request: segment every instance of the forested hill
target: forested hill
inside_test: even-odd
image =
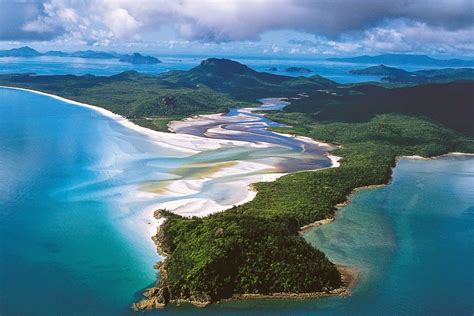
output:
[[[224,112],[231,107],[247,106],[255,103],[257,99],[270,96],[277,97],[293,97],[302,92],[335,87],[336,83],[324,78],[316,76],[310,78],[300,77],[289,77],[257,72],[242,64],[229,60],[212,58],[204,61],[198,66],[188,71],[172,72],[156,76],[141,74],[135,71],[129,71],[106,77],[89,75],[78,76],[70,75],[0,74],[0,85],[29,88],[55,94],[78,101],[97,105],[122,115],[145,127],[158,130],[167,130],[166,124],[169,120],[178,119],[197,114]]]
[[[156,238],[160,248],[166,252],[167,259],[159,265],[161,278],[158,284],[147,292],[147,298],[135,307],[163,306],[169,303],[186,301],[198,304],[206,304],[238,294],[304,293],[329,290],[340,287],[343,283],[335,268],[324,255],[308,246],[298,233],[299,227],[334,215],[336,205],[345,201],[348,194],[357,187],[387,183],[397,158],[402,155],[414,155],[433,156],[455,151],[474,152],[474,140],[459,132],[472,133],[472,95],[474,88],[472,83],[451,83],[410,87],[390,88],[370,84],[356,85],[327,85],[323,88],[315,86],[305,86],[306,97],[295,99],[283,111],[267,112],[268,118],[290,125],[277,128],[281,132],[299,134],[321,140],[343,144],[334,154],[342,157],[340,166],[316,172],[300,172],[285,176],[274,182],[256,184],[257,196],[250,202],[227,211],[202,218],[185,218],[163,211],[159,213],[167,218]],[[222,81],[211,83],[221,91],[232,93],[231,87],[242,77],[251,76],[263,87],[275,85],[283,89],[290,80],[281,79],[281,84],[267,83],[264,78],[255,78],[247,68],[239,68],[238,74],[217,72],[212,64],[212,77]],[[198,67],[185,75],[196,74],[191,78],[181,79],[183,84],[190,80],[197,84],[203,83],[203,67]],[[252,93],[252,87],[242,84],[241,92]]]
[[[445,84],[430,84],[390,89],[374,85],[363,85],[340,87],[330,90],[309,92],[309,97],[292,101],[290,105],[285,108],[285,112],[298,112],[309,114],[313,120],[323,122],[346,122],[351,123],[368,121],[376,115],[386,113],[396,113],[422,116],[438,122],[450,128],[474,136],[474,108],[473,104],[474,96],[474,82],[454,82]]]
[[[174,71],[160,75],[160,77],[170,82],[185,86],[205,85],[214,90],[225,93],[242,100],[251,101],[264,96],[293,96],[308,89],[319,89],[335,87],[337,83],[317,75],[310,77],[294,77],[278,75],[262,72],[258,72],[238,62],[226,59],[210,58],[201,62],[201,64],[188,71]]]

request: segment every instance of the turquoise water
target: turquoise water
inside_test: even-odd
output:
[[[362,278],[352,297],[345,299],[343,303],[333,309],[336,314],[395,314],[418,315],[472,315],[474,311],[474,200],[474,156],[448,156],[430,161],[406,160],[400,161],[394,171],[392,183],[386,187],[360,191],[352,196],[352,203],[340,211],[334,223],[313,231],[306,236],[307,240],[317,246],[336,262],[357,267],[361,270]]]
[[[334,262],[358,268],[360,275],[358,284],[351,297],[300,301],[275,300],[231,303],[226,303],[211,307],[201,314],[216,314],[223,313],[235,315],[450,315],[472,315],[474,311],[474,224],[474,156],[447,156],[432,160],[401,160],[394,169],[393,180],[387,187],[359,191],[351,196],[352,203],[338,212],[336,221],[331,224],[322,226],[306,234],[306,240],[323,250]],[[170,315],[180,312],[176,310],[155,313]]]
[[[151,201],[130,196],[140,182],[153,180],[168,180],[176,176],[171,170],[183,164],[213,160],[212,155],[184,156],[182,152],[162,146],[108,118],[86,108],[73,106],[51,98],[20,91],[0,88],[0,315],[118,315],[131,313],[129,306],[140,294],[141,290],[154,282],[156,273],[151,266],[158,258],[144,228],[148,225],[141,209]],[[361,272],[361,280],[352,297],[302,301],[265,301],[222,303],[203,310],[185,306],[147,313],[161,315],[188,314],[280,314],[284,315],[341,314],[473,315],[474,279],[472,273],[474,266],[474,157],[452,156],[429,161],[402,160],[394,170],[393,182],[386,187],[361,191],[352,196],[353,203],[339,211],[336,222],[314,230],[306,235],[307,240],[324,251],[335,262],[357,267]],[[249,150],[241,152],[239,147],[218,152],[228,160],[249,155]],[[260,157],[277,154],[269,149],[255,149],[252,154]],[[295,152],[293,147],[285,153],[279,148],[278,155]]]
[[[130,313],[130,305],[140,297],[144,289],[156,282],[155,262],[159,260],[151,236],[158,226],[151,215],[155,205],[176,199],[193,198],[205,198],[221,205],[234,205],[238,197],[247,193],[247,177],[257,181],[261,175],[281,172],[275,166],[297,166],[299,159],[313,168],[330,166],[330,160],[323,155],[326,149],[307,150],[306,144],[291,137],[278,136],[278,144],[262,146],[262,142],[271,141],[270,133],[262,130],[269,120],[251,115],[253,123],[248,125],[253,143],[234,143],[226,139],[221,148],[195,153],[187,152],[125,127],[119,123],[88,108],[76,106],[53,98],[24,91],[0,88],[0,315],[113,314]],[[233,174],[214,175],[203,171],[203,166],[229,162],[247,163],[246,169]],[[159,195],[144,191],[143,187],[177,183],[183,184],[177,192],[164,192]],[[266,168],[262,170],[251,168],[252,164]],[[229,122],[234,120],[232,112],[228,117]],[[193,190],[186,190],[188,184]],[[199,138],[197,144],[204,143]]]
[[[100,312],[117,313],[133,301],[133,288],[137,291],[151,284],[156,276],[149,261],[158,260],[151,245],[143,245],[149,252],[145,252],[117,231],[117,227],[112,225],[111,214],[116,212],[122,205],[118,202],[112,204],[113,194],[105,194],[105,190],[121,183],[112,177],[115,172],[111,163],[122,159],[116,156],[120,151],[113,149],[108,137],[120,137],[118,124],[88,109],[72,106],[46,97],[24,92],[0,89],[0,305],[0,314],[8,315],[89,314]],[[75,186],[90,183],[89,192],[100,192],[105,195],[103,199],[85,195],[87,190],[72,190]]]

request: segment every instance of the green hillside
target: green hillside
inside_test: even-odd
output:
[[[225,59],[210,58],[201,62],[201,64],[188,71],[176,71],[163,74],[159,76],[169,82],[188,87],[204,85],[216,91],[222,92],[241,100],[249,101],[253,101],[259,98],[271,96],[278,97],[282,97],[295,95],[308,89],[320,89],[324,88],[335,87],[337,83],[325,78],[319,76],[305,77],[293,77],[277,75],[263,72],[258,72],[244,65],[237,62]]]
[[[360,85],[340,87],[324,91],[308,91],[309,97],[291,101],[290,105],[285,108],[285,112],[299,112],[308,114],[311,119],[323,122],[364,122],[378,114],[389,113],[397,113],[415,115],[420,115],[439,122],[450,128],[455,129],[467,134],[474,135],[474,128],[472,122],[474,115],[474,108],[471,103],[474,98],[474,82],[460,82],[444,84],[431,84],[397,88],[386,88],[374,85]]]

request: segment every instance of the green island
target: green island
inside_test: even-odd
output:
[[[190,303],[201,306],[231,298],[284,297],[312,297],[347,294],[348,278],[320,251],[309,245],[302,237],[301,228],[334,217],[338,205],[347,202],[347,197],[355,188],[386,184],[390,179],[397,157],[407,155],[435,156],[453,152],[474,152],[473,102],[474,96],[474,83],[469,80],[411,86],[383,84],[341,85],[319,76],[293,78],[257,72],[239,63],[220,59],[209,59],[189,71],[176,71],[156,76],[128,72],[109,77],[78,76],[38,76],[30,74],[0,75],[0,84],[35,89],[103,107],[128,118],[143,126],[164,131],[168,121],[202,113],[223,112],[230,107],[244,106],[262,97],[284,97],[293,98],[304,92],[306,96],[290,100],[291,104],[282,111],[264,114],[269,118],[289,126],[274,129],[281,132],[308,136],[315,139],[342,145],[333,154],[341,157],[341,165],[336,168],[290,174],[273,182],[253,184],[258,193],[254,200],[238,207],[202,218],[185,218],[163,210],[156,211],[156,216],[167,218],[155,237],[159,253],[167,257],[157,265],[161,275],[156,286],[145,291],[145,299],[133,305],[137,309],[165,307],[169,303]]]

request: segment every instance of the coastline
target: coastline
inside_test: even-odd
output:
[[[219,139],[196,136],[188,134],[181,134],[173,133],[176,126],[200,124],[202,119],[206,122],[206,119],[225,116],[225,113],[220,113],[205,115],[195,115],[180,121],[174,121],[169,124],[170,133],[156,131],[137,125],[121,115],[112,112],[104,108],[86,103],[73,100],[53,94],[37,90],[18,87],[0,85],[0,88],[24,91],[48,97],[76,106],[84,107],[95,111],[127,128],[137,132],[165,146],[182,151],[184,156],[188,156],[208,150],[217,149],[229,144],[236,145],[244,145],[264,147],[271,145],[259,144],[254,144],[250,142]],[[239,200],[237,203],[227,204],[219,204],[212,200],[204,201],[204,199],[185,200],[178,195],[171,201],[150,205],[142,211],[147,214],[144,220],[147,223],[146,228],[148,236],[153,237],[156,232],[156,227],[160,225],[154,221],[153,211],[157,209],[168,209],[172,211],[180,208],[185,212],[192,212],[193,207],[204,208],[206,205],[207,212],[200,216],[205,216],[214,213],[224,211],[233,207],[244,204],[253,200],[257,194],[254,184],[260,182],[272,182],[289,173],[268,173],[260,174],[257,179],[251,179],[247,185],[247,195]],[[327,148],[331,150],[339,146],[337,145],[318,141],[308,137],[274,132],[271,132],[281,135],[298,139],[305,142],[309,142],[318,146]],[[261,104],[268,109],[273,109],[272,100],[282,103],[275,106],[279,109],[290,103],[279,98],[264,98],[270,101]],[[340,157],[332,155],[328,151],[326,155],[331,162],[331,166],[326,168],[332,168],[339,167],[339,163]],[[245,112],[253,113],[251,112],[261,110],[258,105],[257,107],[247,108],[241,109]],[[227,167],[220,171],[222,177],[231,174]],[[178,189],[181,193],[191,190],[183,184]],[[248,168],[252,162],[241,161],[243,167]],[[140,198],[143,198],[148,192],[139,192]],[[314,171],[321,170],[325,168],[304,171]]]
[[[219,149],[227,145],[259,147],[268,147],[268,144],[257,144],[250,142],[196,136],[188,134],[182,134],[174,133],[173,124],[170,124],[170,133],[156,131],[137,125],[126,118],[101,107],[69,99],[53,94],[26,88],[6,86],[0,85],[1,88],[24,91],[49,97],[75,106],[79,106],[87,108],[97,112],[107,117],[125,127],[152,139],[152,141],[157,142],[161,145],[167,147],[177,150],[183,153],[183,157],[185,157],[206,151]],[[185,183],[177,184],[176,188],[179,193],[169,191],[174,199],[171,201],[151,205],[144,210],[151,215],[153,210],[166,208],[172,211],[180,208],[183,213],[192,213],[193,209],[206,207],[207,211],[200,216],[205,216],[209,214],[224,211],[235,206],[241,205],[254,199],[257,193],[253,188],[252,184],[259,182],[269,182],[274,181],[280,177],[286,175],[286,173],[264,173],[247,181],[247,194],[236,202],[229,204],[220,204],[212,200],[206,201],[202,199],[197,199],[184,201],[181,196],[192,193]],[[196,123],[196,118],[204,118],[216,116],[224,116],[225,112],[207,115],[196,115],[185,119],[181,121],[173,121],[178,125],[183,124]],[[231,168],[225,168],[220,171],[220,177],[231,175]],[[242,167],[246,169],[251,168],[254,163],[245,161],[241,161]],[[150,238],[154,235],[154,228],[148,228]],[[322,146],[330,146],[332,145],[310,140]],[[147,216],[147,222],[151,222],[152,215]],[[334,158],[328,157],[333,164]],[[269,168],[273,167],[271,164],[264,167]],[[143,196],[148,192],[143,192],[139,194]]]
[[[429,157],[425,157],[418,155],[405,156],[401,156],[397,157],[397,162],[402,159],[422,160],[430,160],[440,158],[447,156],[474,156],[474,153],[453,152],[452,152],[448,152],[450,153],[443,154],[436,156]]]
[[[218,149],[226,145],[252,145],[251,143],[236,141],[221,140],[206,138],[190,135],[185,135],[173,133],[160,132],[137,125],[121,115],[114,113],[104,108],[97,106],[69,99],[53,94],[31,89],[0,85],[0,88],[10,89],[24,91],[53,98],[54,99],[73,105],[88,108],[97,112],[113,120],[123,126],[151,138],[155,141],[160,142],[160,145],[166,146],[183,151],[183,154],[186,156],[202,152],[208,150]]]
[[[141,130],[145,130],[147,133],[139,132],[143,134],[154,133],[169,135],[174,135],[169,133],[156,132],[137,125],[129,121],[125,118],[102,108],[83,103],[77,102],[53,95],[33,90],[0,86],[0,87],[14,89],[23,90],[52,97],[75,105],[88,107],[99,112],[104,115],[110,117],[125,126],[131,128],[131,127],[126,124],[127,122]],[[340,295],[340,293],[314,292],[316,293],[275,293],[271,295],[263,295],[247,294],[238,295],[234,299],[280,298],[284,299],[299,298],[310,298],[323,297],[335,295]],[[350,203],[350,195],[357,191],[368,188],[381,187],[389,184],[391,180],[391,175],[386,184],[364,186],[356,188],[349,193],[346,197],[347,200],[343,203],[335,205],[336,209],[343,207]],[[467,153],[467,154],[455,152],[427,158],[419,156],[401,156],[396,158],[396,162],[400,159],[434,159],[445,156],[452,155],[474,155]],[[324,219],[302,227],[309,230],[324,224],[328,224],[335,220],[335,217],[332,218]],[[355,286],[358,277],[350,273],[349,274],[347,283]],[[331,159],[332,165],[330,168],[339,166],[339,157],[335,156],[334,160],[330,158],[330,155],[326,155]],[[252,200],[256,194],[256,191],[254,196],[242,202],[242,204]],[[205,303],[195,302],[196,305],[208,305]],[[344,278],[344,273],[348,273],[347,271],[343,272],[338,268],[339,271]],[[104,112],[108,112],[112,116],[102,113]],[[194,137],[190,135],[184,135],[187,137]]]
[[[349,205],[352,201],[352,196],[356,193],[363,190],[381,188],[390,185],[392,178],[393,170],[397,165],[399,161],[403,159],[418,160],[433,160],[450,156],[463,156],[474,157],[474,153],[452,152],[431,157],[423,157],[418,155],[406,156],[400,156],[396,157],[395,165],[391,168],[392,172],[386,182],[387,183],[363,186],[355,188],[348,194],[346,196],[346,200],[343,202],[335,205],[334,215],[300,227],[299,234],[302,236],[311,231],[323,225],[331,224],[337,220],[337,215],[339,210]],[[348,281],[344,281],[344,283],[348,284],[347,289],[349,296],[352,289],[356,288],[360,275],[360,271],[355,268],[338,264],[335,264],[340,273],[342,278]],[[282,298],[286,297],[291,299],[292,295],[284,294]],[[269,299],[272,296],[268,296]]]
[[[337,211],[349,205],[352,201],[351,196],[356,193],[363,190],[367,189],[382,188],[390,184],[392,180],[392,174],[386,182],[387,183],[380,184],[376,184],[358,187],[351,190],[351,192],[346,195],[346,199],[345,201],[334,206],[335,211],[333,216],[322,219],[306,225],[302,226],[299,231],[300,235],[303,235],[316,228],[322,225],[330,224],[337,219]],[[429,157],[425,157],[418,155],[404,156],[400,156],[396,157],[395,165],[392,168],[392,172],[396,165],[399,161],[403,159],[416,160],[432,160],[449,156],[474,156],[474,153],[450,152],[451,153],[442,154],[437,156]],[[339,161],[342,157],[333,156],[339,166]]]
[[[163,248],[164,235],[159,225],[157,232],[152,238],[156,245],[156,250],[163,260],[155,264],[155,268],[159,271],[160,276],[158,285],[145,290],[143,294],[144,298],[131,306],[134,311],[141,311],[151,309],[162,309],[170,304],[178,306],[182,304],[190,304],[194,306],[204,308],[216,302],[194,299],[180,299],[168,300],[167,287],[160,287],[160,283],[166,284],[167,274],[168,255]],[[278,292],[266,294],[245,293],[239,294],[234,294],[229,298],[220,300],[220,302],[226,302],[244,300],[286,299],[295,299],[299,300],[310,299],[315,299],[338,296],[351,296],[352,290],[356,287],[360,276],[360,272],[357,268],[338,264],[334,264],[341,276],[342,286],[334,289],[328,289],[324,291],[299,293],[283,292]],[[156,210],[153,215],[161,225],[166,220],[162,215],[160,210]],[[331,218],[330,222],[334,221]]]
[[[360,191],[367,189],[382,188],[390,184],[392,180],[392,174],[386,182],[387,183],[380,184],[376,184],[358,187],[351,190],[351,192],[346,195],[346,200],[343,202],[335,205],[335,215],[331,217],[325,218],[314,222],[300,227],[300,234],[304,234],[319,226],[329,224],[335,221],[337,216],[337,211],[345,207],[351,203],[351,195]],[[395,165],[392,168],[392,172],[396,165],[401,159],[416,160],[432,160],[441,158],[449,156],[474,156],[474,153],[450,152],[449,153],[443,154],[437,156],[429,157],[425,157],[417,155],[405,156],[400,156],[396,157]],[[340,165],[339,161],[342,157],[333,156],[338,166]]]

